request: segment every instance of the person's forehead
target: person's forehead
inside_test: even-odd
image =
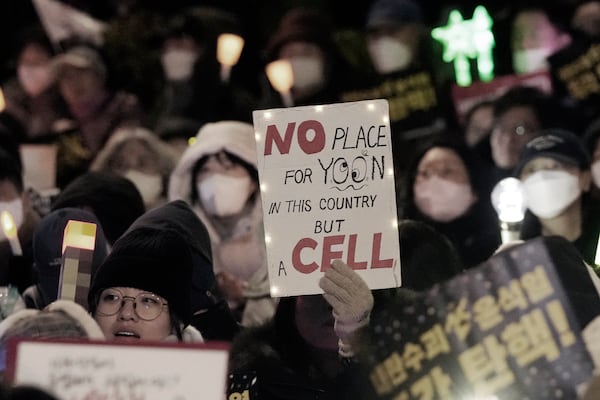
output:
[[[49,60],[51,56],[49,52],[45,48],[40,45],[36,43],[29,43],[24,47],[19,55],[19,62],[22,63],[29,62],[33,62],[41,60]]]
[[[5,202],[14,200],[20,197],[19,191],[15,184],[11,181],[7,179],[2,179],[0,182],[0,200]]]
[[[524,122],[539,123],[537,116],[535,112],[532,107],[525,105],[516,105],[509,108],[498,116],[498,122],[515,122],[520,123]]]
[[[456,152],[452,149],[439,147],[435,147],[427,151],[419,163],[421,167],[425,167],[436,164],[438,164],[464,166],[464,162]]]
[[[60,68],[59,72],[57,75],[57,79],[62,80],[79,80],[83,77],[99,76],[91,67],[81,67],[70,65],[65,65]]]
[[[528,10],[520,13],[515,17],[513,25],[513,29],[528,30],[533,30],[543,28],[549,28],[556,29],[549,18],[543,11],[539,10]]]
[[[282,46],[279,52],[280,57],[284,58],[288,57],[299,56],[305,56],[321,54],[322,52],[321,48],[316,44],[312,42],[306,41],[290,41]]]
[[[523,167],[522,171],[525,172],[529,170],[538,170],[547,168],[558,169],[568,169],[572,166],[560,161],[553,157],[548,155],[544,155],[542,156],[538,156],[528,161]]]
[[[121,287],[117,286],[115,287],[111,287],[104,290],[115,290],[126,296],[130,296],[134,297],[141,293],[147,293],[152,294],[162,299],[162,297],[150,291],[131,287]]]

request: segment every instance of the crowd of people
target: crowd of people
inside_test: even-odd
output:
[[[461,117],[451,95],[452,80],[438,53],[420,2],[413,0],[375,0],[370,3],[363,30],[350,44],[343,41],[330,20],[315,7],[290,8],[277,22],[255,63],[265,67],[274,61],[288,61],[293,78],[289,91],[283,91],[263,69],[249,85],[234,65],[230,77],[223,77],[217,56],[220,33],[245,34],[240,16],[216,7],[193,7],[168,16],[143,15],[151,33],[127,40],[110,30],[102,45],[76,35],[57,44],[40,25],[24,28],[18,37],[14,76],[1,85],[6,107],[0,112],[0,212],[8,211],[16,223],[21,251],[16,253],[5,232],[0,231],[0,286],[17,288],[19,295],[0,323],[0,350],[13,337],[78,338],[115,341],[163,341],[196,343],[214,340],[230,342],[229,380],[250,373],[257,377],[253,389],[261,399],[372,399],[375,395],[364,386],[364,371],[357,360],[371,317],[392,302],[409,302],[412,297],[479,265],[504,249],[499,221],[490,194],[505,177],[518,178],[525,194],[526,210],[519,234],[521,241],[544,237],[582,329],[600,314],[600,286],[596,268],[600,228],[600,101],[598,64],[590,102],[580,100],[554,78],[570,53],[600,44],[600,1],[573,1],[567,12],[557,14],[548,2],[516,4],[507,11],[510,74],[522,78],[498,93],[483,96]],[[334,261],[318,283],[325,294],[271,298],[267,262],[257,154],[252,116],[254,110],[376,99],[388,99],[403,288],[392,290],[370,290],[358,274],[342,261]],[[59,299],[63,233],[68,220],[91,222],[97,225],[87,304]],[[33,145],[52,149],[49,165],[53,190],[31,186],[27,180],[31,154],[22,150]],[[48,396],[31,388],[6,388],[6,399]],[[524,76],[547,76],[550,88],[525,83]],[[112,27],[114,31],[129,25],[124,15]],[[134,46],[133,55],[118,51]],[[129,24],[142,17],[132,12]]]

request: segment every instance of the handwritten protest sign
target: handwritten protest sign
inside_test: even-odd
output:
[[[334,259],[342,259],[360,274],[372,289],[400,286],[400,268],[393,166],[387,100],[369,101],[257,111],[253,113],[256,135],[269,274],[272,296],[289,296],[322,293],[317,281]]]
[[[7,373],[7,377],[10,382],[20,385],[32,385],[43,388],[63,400],[98,400],[102,399],[121,400],[222,400],[225,395],[228,349],[226,344],[159,344],[127,345],[111,342],[87,342],[32,340],[14,340],[9,343]]]
[[[365,362],[368,367],[368,379],[376,398],[401,400],[422,399],[577,399],[577,386],[589,379],[593,369],[592,361],[582,341],[578,324],[543,243],[537,239],[495,256],[483,265],[435,287],[412,302],[397,303],[372,319],[372,350],[365,353]]]

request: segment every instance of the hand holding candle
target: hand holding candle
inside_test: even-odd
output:
[[[14,219],[10,212],[3,210],[0,215],[0,221],[4,234],[7,238],[9,242],[13,255],[18,256],[22,256],[23,252],[21,246],[17,233],[17,227],[15,223]]]

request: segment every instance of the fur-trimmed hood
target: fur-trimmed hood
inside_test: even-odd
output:
[[[255,139],[253,126],[246,122],[234,121],[222,121],[206,124],[200,129],[196,137],[196,142],[186,149],[170,178],[168,194],[169,200],[181,199],[191,204],[192,171],[197,161],[205,156],[223,151],[233,154],[256,168],[257,164],[257,157]]]

